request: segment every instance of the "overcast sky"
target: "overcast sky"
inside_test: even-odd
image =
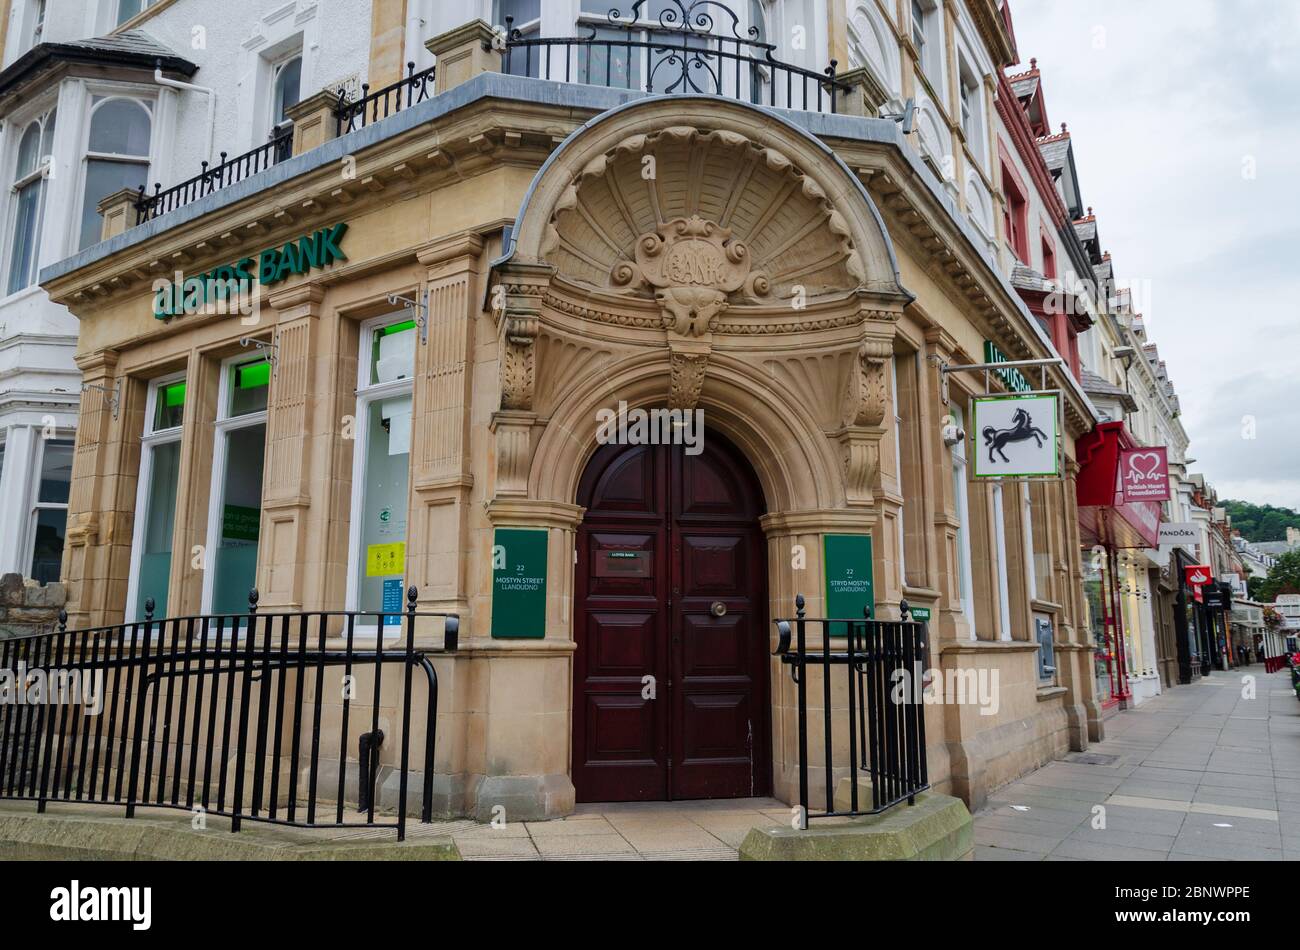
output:
[[[1022,68],[1038,57],[1049,119],[1055,127],[1068,123],[1078,165],[1083,203],[1096,209],[1103,248],[1112,251],[1117,281],[1139,280],[1149,338],[1158,345],[1181,399],[1195,465],[1216,487],[1221,497],[1300,508],[1300,143],[1300,1],[1287,0],[1010,0]],[[1256,439],[1246,439],[1247,417],[1253,417]]]

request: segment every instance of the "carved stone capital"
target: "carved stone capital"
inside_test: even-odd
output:
[[[892,344],[886,340],[868,338],[863,340],[854,356],[846,390],[842,418],[845,427],[879,426],[885,419],[888,407],[888,365],[893,355]]]

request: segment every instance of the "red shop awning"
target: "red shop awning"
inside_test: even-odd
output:
[[[1121,450],[1139,447],[1122,422],[1101,423],[1089,434],[1079,439],[1076,445],[1081,470],[1076,483],[1080,525],[1085,542],[1117,549],[1154,549],[1159,547],[1160,504],[1155,502],[1124,503],[1120,478],[1119,458]]]

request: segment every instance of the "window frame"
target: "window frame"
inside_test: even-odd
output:
[[[156,0],[140,0],[139,9],[127,17],[122,17],[121,12],[123,0],[116,0],[113,6],[113,17],[110,25],[110,29],[115,29],[135,18],[153,6]]]
[[[34,22],[29,32],[30,42],[24,49],[29,50],[41,43],[45,25],[48,15],[48,0],[33,0],[32,5],[34,16]]]
[[[183,408],[181,425],[159,430],[153,428],[159,394],[162,389],[176,382],[186,380],[186,372],[182,370],[150,381],[146,398],[144,428],[140,441],[141,453],[135,507],[136,516],[133,531],[127,597],[124,613],[125,622],[130,623],[143,621],[143,616],[137,616],[136,610],[139,591],[139,576],[142,557],[144,536],[149,518],[148,499],[152,479],[155,448],[182,441],[188,405]],[[168,604],[163,604],[161,616],[155,607],[155,618],[168,616]],[[175,528],[178,522],[174,522],[173,533],[172,558],[176,555]]]
[[[1002,163],[1002,189],[1004,194],[1005,208],[1004,213],[1005,241],[1019,262],[1027,266],[1031,263],[1028,240],[1029,204],[1029,196],[1012,165],[1005,160]]]
[[[296,59],[299,64],[299,74],[297,96],[294,104],[301,101],[303,84],[303,71],[305,64],[305,52],[301,43],[299,45],[282,54],[275,59],[268,61],[269,69],[269,89],[271,100],[269,107],[268,137],[273,137],[282,125],[290,126],[293,122],[286,117],[281,119],[279,115],[279,80],[284,69]]]
[[[345,610],[351,612],[360,611],[361,523],[364,510],[367,473],[367,446],[370,433],[369,412],[372,403],[409,395],[413,401],[415,376],[414,359],[410,376],[386,382],[372,383],[370,379],[371,362],[370,348],[375,330],[411,319],[407,310],[397,310],[364,320],[359,327],[354,419],[351,496],[348,538],[347,581],[345,591]],[[364,640],[376,640],[379,625],[359,617],[353,628],[354,637]],[[384,640],[395,639],[403,632],[401,626],[394,626],[384,632]],[[410,518],[410,474],[408,457],[408,543]]]
[[[268,361],[268,357],[260,352],[255,354],[241,353],[221,361],[217,404],[213,427],[212,475],[209,493],[208,515],[205,535],[203,581],[201,599],[201,614],[212,614],[216,566],[216,553],[219,546],[227,460],[228,434],[239,429],[268,424],[271,382],[268,382],[268,406],[264,409],[241,415],[232,416],[229,409],[233,369],[240,365]],[[261,540],[259,536],[259,558],[261,553]],[[274,364],[272,363],[272,382],[274,379]],[[263,448],[265,466],[265,440]],[[264,498],[265,487],[263,483],[262,494]]]
[[[50,169],[54,166],[53,149],[53,135],[57,131],[58,115],[58,99],[44,99],[8,122],[9,126],[21,127],[21,134],[14,136],[12,145],[6,148],[5,163],[6,176],[9,180],[8,193],[10,206],[4,218],[5,230],[0,247],[0,287],[4,288],[0,300],[29,291],[36,285],[41,263],[41,245],[45,236],[44,219],[49,198]],[[36,227],[34,233],[33,274],[23,287],[9,291],[13,270],[13,252],[16,245],[19,205],[18,197],[23,189],[39,182],[39,195]],[[39,125],[38,147],[44,140],[51,117],[55,125],[48,130],[51,137],[51,149],[38,157],[37,167],[19,176],[18,163],[22,140],[33,124]]]
[[[74,197],[75,214],[71,215],[67,243],[75,253],[81,250],[81,225],[85,214],[86,190],[89,180],[90,163],[94,161],[141,165],[145,168],[145,182],[153,177],[155,137],[158,121],[158,95],[150,95],[138,87],[102,86],[88,84],[85,91],[86,97],[81,129],[77,185]],[[90,138],[95,115],[101,108],[118,99],[135,103],[149,118],[149,144],[143,155],[91,151]],[[95,102],[97,96],[102,100]]]
[[[32,452],[32,468],[26,520],[26,535],[23,544],[25,571],[27,577],[35,577],[34,565],[37,523],[40,510],[61,510],[65,513],[64,546],[65,552],[67,541],[66,516],[70,508],[72,477],[70,471],[69,478],[69,500],[61,503],[40,501],[41,477],[47,452],[51,444],[61,444],[70,446],[72,450],[71,463],[75,465],[75,439],[58,438],[52,439],[38,438],[34,440],[40,449]]]
[[[940,6],[933,0],[912,0],[909,16],[912,28],[908,34],[913,46],[916,47],[918,67],[925,81],[936,90],[942,89],[944,80],[942,14]],[[937,32],[935,24],[940,24]],[[918,46],[918,33],[921,38]]]

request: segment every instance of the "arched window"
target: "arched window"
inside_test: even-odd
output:
[[[51,155],[53,133],[55,125],[55,111],[29,123],[19,141],[14,179],[12,185],[14,215],[6,293],[12,294],[34,283],[39,263],[39,253],[46,188],[46,158]]]
[[[301,55],[296,55],[276,66],[274,70],[273,99],[273,124],[278,126],[288,120],[287,110],[300,101],[302,59]]]
[[[96,96],[92,101],[92,111],[88,138],[79,244],[81,250],[101,240],[102,220],[96,208],[102,199],[124,188],[137,189],[147,182],[152,124],[151,103],[128,98]]]

